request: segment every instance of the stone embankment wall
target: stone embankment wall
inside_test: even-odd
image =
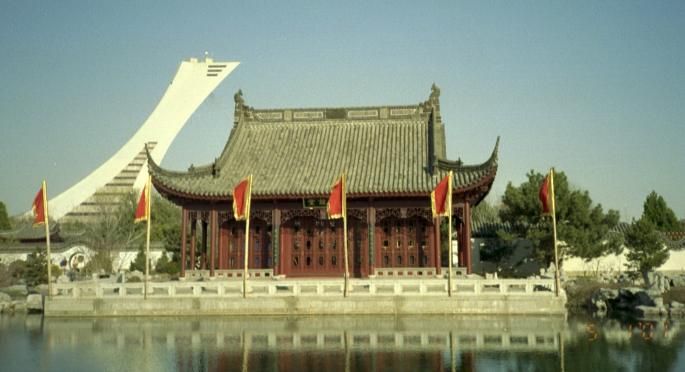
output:
[[[45,316],[154,316],[217,315],[276,315],[419,314],[534,314],[540,315],[565,314],[566,295],[563,289],[557,297],[553,290],[553,281],[548,279],[524,280],[505,279],[495,280],[470,279],[452,280],[452,296],[448,296],[446,279],[411,280],[351,280],[348,297],[343,296],[343,286],[340,280],[277,280],[265,279],[248,282],[247,297],[243,298],[242,281],[234,280],[199,282],[165,282],[148,284],[146,299],[144,283],[94,283],[86,285],[75,283],[55,284],[52,298],[46,298]]]

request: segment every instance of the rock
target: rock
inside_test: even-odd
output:
[[[12,301],[10,296],[5,293],[1,292],[0,293],[0,314],[1,314],[8,311]]]
[[[62,274],[57,278],[56,283],[67,283],[71,282],[70,278],[66,275]]]
[[[22,313],[26,312],[26,303],[25,301],[17,300],[18,301],[13,301],[12,305],[14,313]]]
[[[653,299],[655,306],[660,307],[664,307],[663,299],[664,298],[660,296],[658,297],[654,297]]]
[[[640,305],[640,306],[635,307],[635,312],[637,316],[642,317],[658,316],[665,315],[666,313],[666,309],[662,307],[661,308],[656,306],[644,306]]]
[[[618,298],[620,292],[616,289],[606,288],[600,288],[598,292],[604,299],[611,300]]]
[[[685,276],[681,275],[679,275],[672,278],[671,277],[671,282],[670,284],[675,287],[685,287]]]
[[[27,296],[26,303],[26,309],[30,312],[42,312],[43,310],[43,300],[42,295],[36,294],[31,294]]]
[[[655,306],[653,296],[661,295],[658,293],[645,291],[643,288],[629,287],[627,288],[620,288],[619,293],[620,301],[628,307],[643,306]]]
[[[675,316],[681,317],[685,316],[685,308],[670,308],[669,311],[669,315],[672,317],[677,317]]]
[[[670,305],[671,308],[676,308],[680,309],[681,308],[685,308],[685,305],[676,301],[672,301]]]
[[[26,285],[20,284],[18,285],[13,285],[8,287],[2,288],[2,292],[15,294],[18,296],[26,296],[28,293],[28,289]]]
[[[0,303],[4,302],[8,302],[8,303],[12,301],[11,297],[7,294],[2,292],[0,292]]]
[[[144,274],[141,272],[136,270],[136,271],[129,272],[126,276],[127,277],[127,281],[130,281],[131,278],[136,277],[141,281],[145,280],[144,279]]]
[[[592,300],[591,301],[591,307],[594,312],[601,314],[605,314],[608,310],[608,306],[607,306],[605,301],[601,299],[594,299]]]
[[[618,290],[614,289],[606,288],[600,288],[593,294],[590,300],[590,305],[591,309],[598,313],[606,313],[609,309],[608,303],[618,297]]]
[[[670,282],[663,274],[659,273],[649,273],[648,275],[650,284],[649,289],[658,293],[661,294],[669,290],[670,286]]]

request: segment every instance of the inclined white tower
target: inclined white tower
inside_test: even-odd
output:
[[[240,62],[219,62],[209,58],[199,62],[195,57],[187,61],[182,61],[175,75],[157,106],[147,119],[129,141],[125,144],[108,160],[83,179],[59,195],[49,200],[50,217],[59,220],[86,220],[101,213],[104,205],[112,205],[111,201],[132,190],[142,188],[148,174],[145,150],[146,142],[153,158],[158,164],[162,161],[170,145],[184,125],[199,106],[232,71],[238,66]]]

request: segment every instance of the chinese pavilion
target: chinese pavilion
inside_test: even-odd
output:
[[[440,115],[439,90],[434,84],[428,100],[417,105],[373,107],[290,109],[256,109],[246,105],[241,90],[235,94],[234,124],[222,154],[211,163],[203,166],[191,166],[185,173],[163,169],[148,155],[149,168],[155,188],[166,198],[182,207],[181,277],[189,270],[208,270],[210,276],[242,271],[245,221],[234,221],[231,208],[233,187],[244,177],[253,174],[251,218],[249,236],[249,269],[287,277],[342,276],[344,269],[342,220],[327,220],[325,206],[331,185],[345,171],[347,181],[348,238],[350,270],[351,276],[388,275],[418,275],[441,272],[440,243],[440,220],[431,218],[430,191],[451,169],[454,173],[453,206],[457,229],[459,264],[470,271],[471,261],[470,212],[489,192],[496,175],[498,142],[488,160],[476,166],[446,159],[445,129]]]

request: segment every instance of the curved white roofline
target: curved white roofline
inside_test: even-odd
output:
[[[50,217],[58,220],[72,212],[74,216],[86,216],[95,211],[87,209],[95,202],[83,203],[94,198],[95,193],[106,188],[110,188],[109,194],[121,193],[132,188],[141,188],[148,174],[147,163],[141,155],[144,151],[145,144],[150,143],[151,154],[157,163],[161,162],[172,142],[188,120],[200,105],[233,70],[238,66],[240,62],[218,62],[208,58],[202,61],[192,57],[189,61],[183,61],[157,106],[138,130],[112,157],[80,181],[59,195],[49,200]]]

